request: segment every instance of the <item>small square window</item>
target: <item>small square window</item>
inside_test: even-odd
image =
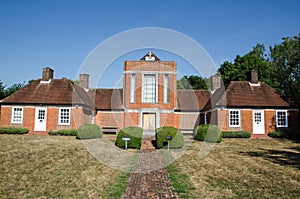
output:
[[[229,127],[240,127],[240,110],[229,110]]]
[[[288,127],[287,112],[288,111],[276,111],[276,123],[277,127]]]
[[[23,108],[21,107],[14,107],[13,106],[12,111],[11,123],[20,123],[18,124],[22,123],[23,119]]]
[[[70,125],[70,108],[60,108],[59,111],[59,125]]]

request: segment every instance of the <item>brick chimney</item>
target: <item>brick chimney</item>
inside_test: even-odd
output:
[[[51,79],[53,79],[54,74],[54,70],[49,67],[45,67],[47,68],[43,68],[42,79],[43,81],[47,81]]]
[[[257,84],[258,82],[258,72],[254,70],[252,70],[250,76],[250,82],[254,84]]]
[[[211,90],[214,91],[218,89],[219,88],[221,88],[221,83],[222,85],[221,80],[221,76],[217,75],[213,75],[212,77],[211,75]]]
[[[89,74],[80,74],[79,81],[79,85],[85,88],[89,88]]]

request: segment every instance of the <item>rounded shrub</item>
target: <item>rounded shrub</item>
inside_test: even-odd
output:
[[[213,142],[220,143],[222,140],[222,133],[220,129],[215,125],[204,124],[197,127],[196,132],[194,139],[197,140],[202,141]]]
[[[181,131],[174,127],[169,126],[165,126],[156,129],[156,147],[159,148],[163,148],[167,146],[168,145],[168,141],[166,138],[167,136],[171,136],[172,139],[171,139],[170,143],[169,148],[174,149],[178,149],[183,147],[184,142],[183,135]]]
[[[94,124],[87,124],[80,126],[77,130],[76,139],[90,139],[101,138],[102,136],[102,130],[98,125]]]
[[[251,137],[251,133],[247,131],[223,131],[222,133],[222,137],[225,138],[249,138]]]
[[[130,138],[130,141],[127,142],[128,145],[126,146],[129,148],[140,149],[141,147],[142,141],[143,129],[139,127],[127,127],[120,130],[117,136],[116,143],[114,144],[120,148],[125,148],[125,141],[121,139],[124,137]]]

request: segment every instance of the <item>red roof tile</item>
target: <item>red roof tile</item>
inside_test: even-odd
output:
[[[192,90],[182,89],[178,89],[177,92],[177,98],[178,106],[177,110],[182,111],[198,111],[202,110],[207,103],[210,97],[210,92],[207,90]]]
[[[231,81],[227,86],[219,89],[213,94],[212,99],[207,103],[206,110],[212,107],[210,104],[217,106],[238,107],[288,107],[291,105],[283,100],[277,91],[271,87],[267,83],[259,82],[260,86],[250,86],[249,81]]]
[[[123,89],[90,89],[89,92],[89,94],[92,100],[95,102],[95,106],[97,110],[119,110],[123,109]]]
[[[83,88],[78,85],[74,84],[71,80],[63,79],[51,79],[50,83],[45,83],[39,79],[32,82],[28,85],[9,96],[2,100],[0,104],[36,104],[59,105],[75,105],[73,104],[83,105],[91,107],[94,105],[91,100]]]

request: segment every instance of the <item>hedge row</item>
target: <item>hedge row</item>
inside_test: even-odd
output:
[[[25,134],[29,132],[29,129],[25,128],[11,127],[0,127],[0,134]]]
[[[251,133],[247,131],[233,131],[235,132],[227,131],[225,132],[224,130],[222,133],[222,137],[225,138],[249,138],[251,137]]]
[[[286,133],[278,131],[274,131],[276,132],[272,132],[268,133],[268,136],[275,138],[286,138],[287,137]]]
[[[73,129],[68,129],[68,130],[66,129],[64,129],[62,130],[53,131],[51,130],[47,133],[50,135],[55,135],[70,136],[77,136],[77,130]]]
[[[169,146],[170,149],[178,149],[183,147],[184,141],[182,132],[176,128],[169,126],[166,126],[156,129],[156,147],[160,149],[163,148],[167,147],[168,143],[168,140],[165,138],[168,136],[172,137],[171,138]]]
[[[117,136],[116,143],[115,142],[116,146],[117,146],[121,148],[125,148],[125,141],[121,139],[124,137],[130,138],[130,141],[127,142],[128,145],[126,146],[129,148],[140,149],[141,147],[143,131],[143,129],[139,127],[127,127],[120,130]]]

